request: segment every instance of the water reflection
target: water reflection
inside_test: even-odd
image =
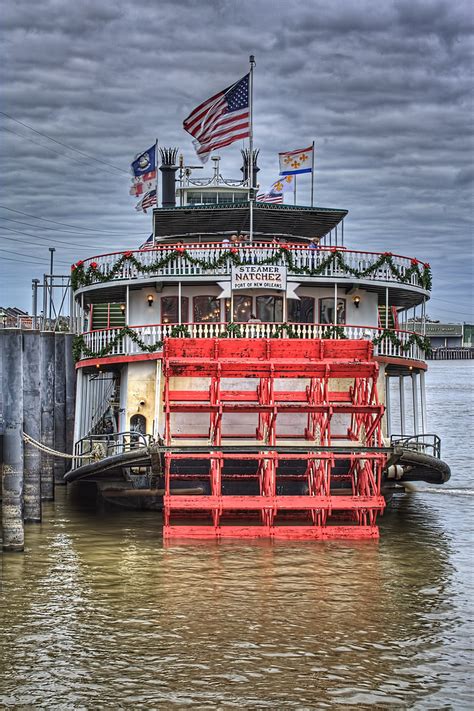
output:
[[[456,671],[448,658],[462,647],[464,622],[452,604],[453,582],[451,539],[445,536],[436,510],[416,494],[403,500],[383,518],[381,542],[273,543],[262,541],[245,544],[234,542],[162,546],[160,518],[154,513],[110,512],[60,491],[50,521],[28,529],[28,548],[24,556],[3,556],[1,617],[5,631],[0,642],[1,661],[0,704],[42,708],[179,708],[189,705],[198,708],[317,708],[376,704],[424,708],[447,697],[462,699],[460,680],[466,672],[467,658]]]
[[[203,709],[280,709],[369,708],[435,709],[472,707],[471,669],[472,599],[472,492],[469,437],[464,436],[458,414],[467,411],[463,362],[445,367],[443,363],[430,368],[430,418],[443,438],[444,454],[454,470],[448,488],[461,494],[416,493],[400,499],[381,519],[381,541],[304,543],[253,541],[163,546],[160,517],[154,512],[112,511],[99,505],[92,490],[59,489],[56,503],[45,506],[43,524],[27,528],[25,556],[1,556],[0,625],[0,707],[63,709],[167,709],[189,707]],[[455,428],[444,414],[456,405]],[[439,389],[432,388],[439,374]]]

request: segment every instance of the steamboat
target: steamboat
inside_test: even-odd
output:
[[[120,505],[162,509],[164,537],[377,538],[377,518],[395,493],[404,491],[406,482],[424,481],[442,485],[450,476],[449,468],[440,458],[440,439],[427,431],[425,380],[427,343],[421,327],[416,334],[405,327],[410,315],[423,321],[431,287],[430,267],[416,258],[349,247],[343,230],[347,210],[255,202],[258,151],[243,151],[243,180],[223,180],[216,156],[212,177],[200,180],[178,160],[177,149],[161,149],[162,205],[153,209],[153,237],[142,248],[93,256],[74,265],[72,274],[77,378],[74,466],[65,476],[67,482],[95,481],[103,497]]]

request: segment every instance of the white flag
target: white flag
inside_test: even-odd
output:
[[[311,146],[308,148],[287,152],[279,153],[280,169],[280,175],[294,175],[312,172],[313,154],[313,147]]]

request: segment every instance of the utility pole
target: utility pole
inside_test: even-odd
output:
[[[33,329],[37,329],[37,309],[38,303],[37,305],[38,289],[39,279],[32,279],[32,317],[33,324],[32,322]]]
[[[51,323],[52,313],[53,289],[53,274],[54,256],[55,248],[49,248],[50,256],[50,272],[49,295],[49,320]]]

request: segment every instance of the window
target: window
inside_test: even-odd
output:
[[[256,316],[263,322],[281,322],[283,319],[283,298],[279,296],[258,296],[256,299]]]
[[[205,204],[213,204],[217,203],[217,193],[215,192],[211,192],[207,193],[202,193],[202,202]]]
[[[199,204],[202,202],[201,197],[201,193],[188,193],[187,196],[187,204],[190,205]]]
[[[194,299],[194,322],[220,322],[220,302],[218,298],[214,296],[196,296]]]
[[[179,323],[178,302],[178,296],[165,296],[161,298],[161,323]],[[181,322],[187,323],[188,319],[188,297],[181,297]]]
[[[234,311],[232,321],[237,322],[247,322],[252,314],[252,297],[241,295],[234,295],[233,300],[233,307]],[[228,323],[231,320],[230,317],[231,299],[225,299],[225,319]]]
[[[342,298],[337,298],[337,321],[334,320],[334,304],[335,300],[331,297],[327,297],[319,300],[319,322],[322,324],[344,324],[346,319],[346,300]]]
[[[91,326],[92,330],[110,328],[122,328],[125,324],[125,304],[117,303],[104,303],[100,304],[92,304],[92,324]]]
[[[222,192],[218,194],[218,202],[221,204],[229,204],[233,202],[233,193]]]
[[[143,415],[139,414],[134,414],[130,419],[130,431],[135,433],[146,434],[146,419]]]
[[[293,299],[288,299],[287,303],[288,317],[288,322],[295,323],[314,323],[314,298],[303,296],[299,300]]]

